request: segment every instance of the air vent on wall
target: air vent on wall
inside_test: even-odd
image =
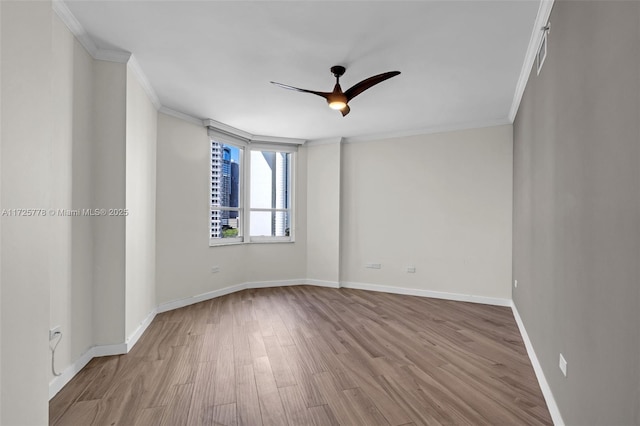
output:
[[[541,29],[543,33],[539,48],[536,56],[537,70],[537,75],[539,75],[547,55],[547,38],[550,28],[550,23],[547,23],[547,25]]]

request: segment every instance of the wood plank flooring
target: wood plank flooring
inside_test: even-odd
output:
[[[552,423],[510,308],[346,289],[299,286],[247,290],[158,315],[129,354],[93,359],[50,403],[50,425],[251,425],[367,425],[536,425]]]

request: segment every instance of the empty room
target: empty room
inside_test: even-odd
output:
[[[363,1],[211,1],[1,0],[0,15],[0,426],[75,425],[275,425],[415,426],[420,425],[640,425],[640,1],[499,0]]]

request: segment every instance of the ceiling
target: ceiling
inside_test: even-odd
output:
[[[99,49],[128,51],[133,54],[164,107],[198,118],[209,118],[256,135],[297,138],[310,140],[337,137],[363,137],[369,135],[386,135],[506,123],[538,10],[539,0],[482,1],[237,1],[135,1],[65,0],[67,6]],[[277,88],[270,81],[320,91],[331,91],[335,81],[328,68],[337,64],[348,68],[340,82],[344,90],[369,76],[398,69],[402,74],[372,88],[351,101],[351,113],[345,117],[329,108],[321,97]]]

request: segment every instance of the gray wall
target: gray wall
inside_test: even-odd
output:
[[[51,183],[56,177],[53,162],[53,104],[51,71],[53,63],[52,48],[52,14],[50,2],[0,1],[2,42],[0,46],[0,89],[1,93],[0,144],[2,155],[0,163],[0,209],[53,209]],[[57,249],[52,231],[55,221],[49,216],[14,216],[0,216],[2,222],[0,280],[2,284],[0,307],[0,329],[2,353],[0,392],[2,411],[0,425],[30,426],[48,424],[47,376],[50,365],[48,338],[50,284],[53,267],[52,251]]]
[[[514,216],[513,277],[519,281],[513,297],[565,422],[576,425],[640,424],[640,284],[638,279],[640,259],[640,53],[640,2],[556,2],[552,11],[547,60],[540,75],[532,71],[514,126]],[[568,378],[563,376],[558,367],[559,352],[568,360]]]

